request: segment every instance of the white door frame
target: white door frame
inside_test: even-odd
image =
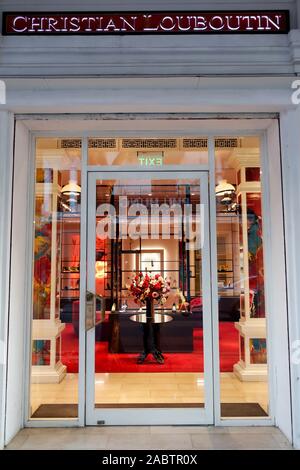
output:
[[[277,125],[275,120],[254,120],[248,121],[214,121],[214,132],[212,128],[206,129],[206,121],[200,121],[189,129],[182,129],[181,121],[170,122],[170,129],[162,131],[143,131],[142,135],[183,135],[195,136],[204,135],[208,136],[208,143],[209,165],[198,166],[197,170],[209,170],[210,186],[210,221],[211,243],[211,275],[213,280],[217,278],[216,245],[215,196],[214,191],[215,182],[214,141],[214,135],[222,136],[253,135],[260,136],[262,144],[261,160],[263,169],[262,182],[264,189],[263,207],[264,211],[264,232],[268,237],[268,241],[273,238],[271,231],[278,228],[278,224],[274,225],[271,219],[271,212],[279,215],[279,232],[283,230],[283,213],[278,213],[278,205],[282,204],[281,191],[281,179],[278,130],[271,139],[270,128]],[[277,384],[274,365],[274,347],[269,348],[269,354],[268,361],[269,365],[270,403],[271,410],[270,417],[264,418],[221,419],[220,414],[220,381],[219,358],[218,315],[217,286],[212,295],[213,360],[214,370],[214,425],[223,426],[273,425],[278,412],[276,408],[276,396]],[[86,285],[83,281],[81,285],[80,318],[79,398],[78,418],[70,419],[30,419],[29,406],[29,398],[30,378],[27,372],[24,382],[24,391],[23,422],[26,427],[85,426],[85,321],[84,317]],[[88,166],[88,138],[92,133],[93,137],[107,137],[107,130],[93,132],[85,130],[76,133],[76,137],[82,138],[82,174],[81,255],[81,268],[82,280],[86,275],[85,257],[86,229],[86,221],[87,176],[89,171],[103,170],[103,167],[94,167]],[[30,168],[34,169],[35,153],[35,138],[40,137],[74,137],[74,131],[67,130],[61,131],[55,124],[50,131],[33,130],[29,131],[31,146],[31,158],[27,160]],[[26,327],[24,333],[24,338],[26,345],[26,371],[30,371],[30,342],[32,299],[29,293],[26,305]],[[29,210],[29,218],[33,220],[34,175],[31,171],[28,180],[28,190],[27,195]],[[278,285],[277,279],[273,281],[272,270],[266,265],[267,271],[266,276],[268,287],[266,294],[269,299],[274,283]],[[33,229],[26,226],[27,234],[27,250],[30,259],[32,250]],[[113,135],[136,136],[141,134],[140,130],[134,132],[122,129],[114,128]],[[270,161],[270,144],[266,141],[269,135],[273,154],[276,149],[276,171]],[[271,193],[277,194],[277,205],[275,209],[270,203],[268,193],[271,185]],[[269,260],[274,254],[274,250],[268,242],[265,250]],[[274,330],[276,319],[269,315],[268,330]],[[26,289],[30,294],[32,287],[32,281],[27,271],[27,282]],[[287,318],[286,303],[281,303],[280,314]],[[24,161],[22,153],[16,155],[16,162]],[[281,285],[285,285],[285,271],[281,271],[282,275]],[[109,170],[117,169],[122,172],[121,167],[105,168]],[[271,302],[270,314],[276,306]],[[272,187],[273,180],[277,182],[277,187]],[[284,254],[283,243],[279,247]],[[281,261],[276,266],[283,268]],[[282,393],[279,398],[282,402]],[[194,170],[194,167],[186,170]]]
[[[124,408],[109,407],[105,408],[94,408],[95,399],[94,395],[95,385],[95,329],[93,328],[87,331],[86,342],[86,425],[95,425],[99,422],[103,422],[108,425],[163,425],[213,424],[214,420],[213,413],[213,375],[211,326],[212,322],[211,313],[211,288],[209,214],[208,173],[196,171],[191,172],[177,171],[160,170],[155,172],[143,171],[138,172],[122,168],[122,171],[116,170],[112,172],[104,171],[96,171],[88,173],[87,246],[87,291],[94,292],[95,286],[95,245],[96,241],[95,228],[96,204],[96,183],[97,179],[106,180],[117,179],[121,180],[133,178],[137,180],[140,175],[151,180],[167,178],[175,179],[198,178],[200,183],[200,203],[204,205],[204,245],[202,251],[203,318],[204,338],[204,382],[205,408],[189,408],[185,407],[171,408],[150,408],[134,407],[137,412],[133,413],[133,407]]]

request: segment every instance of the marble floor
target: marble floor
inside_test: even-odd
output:
[[[101,374],[97,373],[95,377],[95,390],[96,404],[126,404],[131,405],[143,403],[152,404],[156,403],[186,405],[204,402],[204,383],[203,374],[189,373],[121,373]],[[264,382],[242,382],[232,373],[221,373],[221,403],[258,403],[268,413],[268,384]],[[31,384],[31,410],[32,414],[42,404],[78,403],[78,374],[68,374],[60,384]]]
[[[291,446],[288,441],[278,429],[273,427],[233,427],[169,426],[117,427],[59,428],[26,428],[20,431],[5,449],[12,450],[93,450],[175,450],[253,450],[257,449],[264,450],[290,450]]]

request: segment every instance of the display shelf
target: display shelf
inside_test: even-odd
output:
[[[67,369],[61,362],[60,354],[61,342],[61,334],[65,327],[60,318],[60,300],[61,296],[60,287],[61,255],[61,221],[60,217],[61,177],[60,172],[56,170],[52,172],[51,183],[45,181],[43,177],[40,179],[41,173],[45,174],[45,168],[37,169],[36,182],[36,215],[39,227],[39,233],[41,233],[44,240],[48,240],[50,247],[50,253],[43,253],[44,263],[44,271],[49,271],[50,277],[47,282],[47,286],[49,293],[49,307],[45,307],[42,302],[34,302],[34,306],[42,307],[43,311],[34,311],[32,327],[33,357],[32,356],[31,383],[59,383],[64,378]],[[44,285],[43,278],[35,279],[35,293],[38,285]],[[51,231],[44,231],[47,224],[51,225]],[[45,210],[47,210],[47,217],[42,217],[38,220]],[[48,204],[43,205],[46,199]],[[47,267],[46,259],[49,267]]]
[[[238,284],[240,277],[240,244],[238,234],[239,227],[238,222],[239,220],[237,214],[227,214],[221,213],[217,215],[217,231],[218,235],[217,244],[217,267],[218,289],[219,292],[233,294],[239,291]]]
[[[65,300],[69,297],[72,301],[76,298],[79,298],[79,286],[73,284],[75,283],[79,283],[80,275],[80,212],[74,212],[70,213],[66,212],[60,213],[61,229],[61,266],[60,270],[61,272],[60,287],[61,297]]]

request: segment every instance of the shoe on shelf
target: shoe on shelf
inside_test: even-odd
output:
[[[144,352],[140,354],[137,359],[137,364],[141,364],[144,363],[144,362],[148,355],[149,354]]]

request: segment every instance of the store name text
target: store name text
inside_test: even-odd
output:
[[[196,12],[186,13],[178,12],[164,13],[160,12],[150,13],[141,12],[131,13],[126,12],[118,14],[114,13],[57,13],[53,14],[43,13],[30,13],[26,14],[4,13],[3,24],[3,35],[62,34],[131,34],[138,33],[142,34],[191,33],[287,33],[289,29],[289,12],[285,11],[251,12],[243,11],[241,12]]]

